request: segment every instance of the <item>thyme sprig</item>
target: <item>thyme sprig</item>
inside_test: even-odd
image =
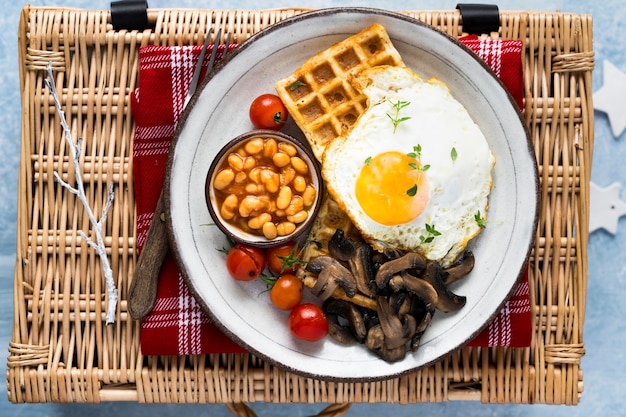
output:
[[[289,88],[290,91],[293,91],[297,89],[302,86],[306,86],[306,85],[303,81],[299,80],[297,80],[291,84]]]
[[[451,150],[451,151],[450,155],[453,162],[457,160],[458,155],[457,151],[455,147],[454,146]]]
[[[486,221],[484,217],[483,218],[479,209],[475,215],[474,214],[474,219],[476,223],[478,226],[479,227],[483,229],[486,227]]]
[[[417,193],[418,188],[417,184],[415,184],[407,190],[406,193],[409,197],[414,197]]]
[[[407,116],[403,117],[400,117],[400,111],[404,108],[411,104],[409,101],[397,100],[396,102],[390,101],[390,103],[395,111],[393,115],[388,113],[386,114],[392,122],[394,128],[393,133],[395,134],[398,126],[400,123],[410,119],[411,117]]]
[[[421,156],[422,148],[420,144],[418,144],[412,148],[414,150],[406,155],[411,158],[415,159],[420,163],[409,162],[409,167],[415,170],[419,171],[418,183],[421,179],[421,173],[426,171],[430,168],[430,164],[421,165]],[[416,196],[418,188],[417,184],[415,184],[406,191],[407,195],[411,197]]]
[[[426,223],[425,226],[427,234],[427,236],[420,235],[420,239],[421,243],[429,243],[433,241],[435,237],[439,236],[442,234],[438,231],[437,231],[434,224],[430,224]]]

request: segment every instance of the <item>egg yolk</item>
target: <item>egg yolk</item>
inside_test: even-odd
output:
[[[428,202],[429,190],[426,174],[418,160],[400,152],[394,151],[388,151],[377,155],[368,160],[361,170],[356,182],[356,198],[367,215],[378,223],[390,226],[407,223],[420,215]]]

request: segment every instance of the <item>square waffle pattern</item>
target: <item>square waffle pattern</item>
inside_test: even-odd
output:
[[[384,27],[378,24],[374,24],[359,33],[333,45],[309,59],[289,76],[277,82],[275,88],[295,122],[305,135],[316,157],[321,161],[326,145],[337,137],[347,133],[358,118],[367,108],[367,97],[355,89],[350,82],[351,76],[367,68],[383,65],[404,66],[401,56],[393,45]]]

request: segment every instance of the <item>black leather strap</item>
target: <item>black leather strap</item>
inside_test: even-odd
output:
[[[463,31],[469,34],[486,34],[499,31],[500,21],[499,10],[497,5],[479,4],[457,4],[456,8],[460,10],[462,21]]]
[[[111,19],[114,30],[120,30],[124,29],[129,30],[142,30],[150,28],[147,11],[148,7],[147,0],[122,0],[111,2]]]

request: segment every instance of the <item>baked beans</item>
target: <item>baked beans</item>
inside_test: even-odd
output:
[[[280,236],[285,236],[294,232],[297,226],[308,219],[310,210],[316,199],[317,191],[313,184],[312,175],[305,161],[298,154],[297,148],[291,144],[272,138],[254,137],[242,143],[226,157],[214,176],[212,186],[215,191],[217,206],[224,220],[248,233],[261,235],[270,240]]]

